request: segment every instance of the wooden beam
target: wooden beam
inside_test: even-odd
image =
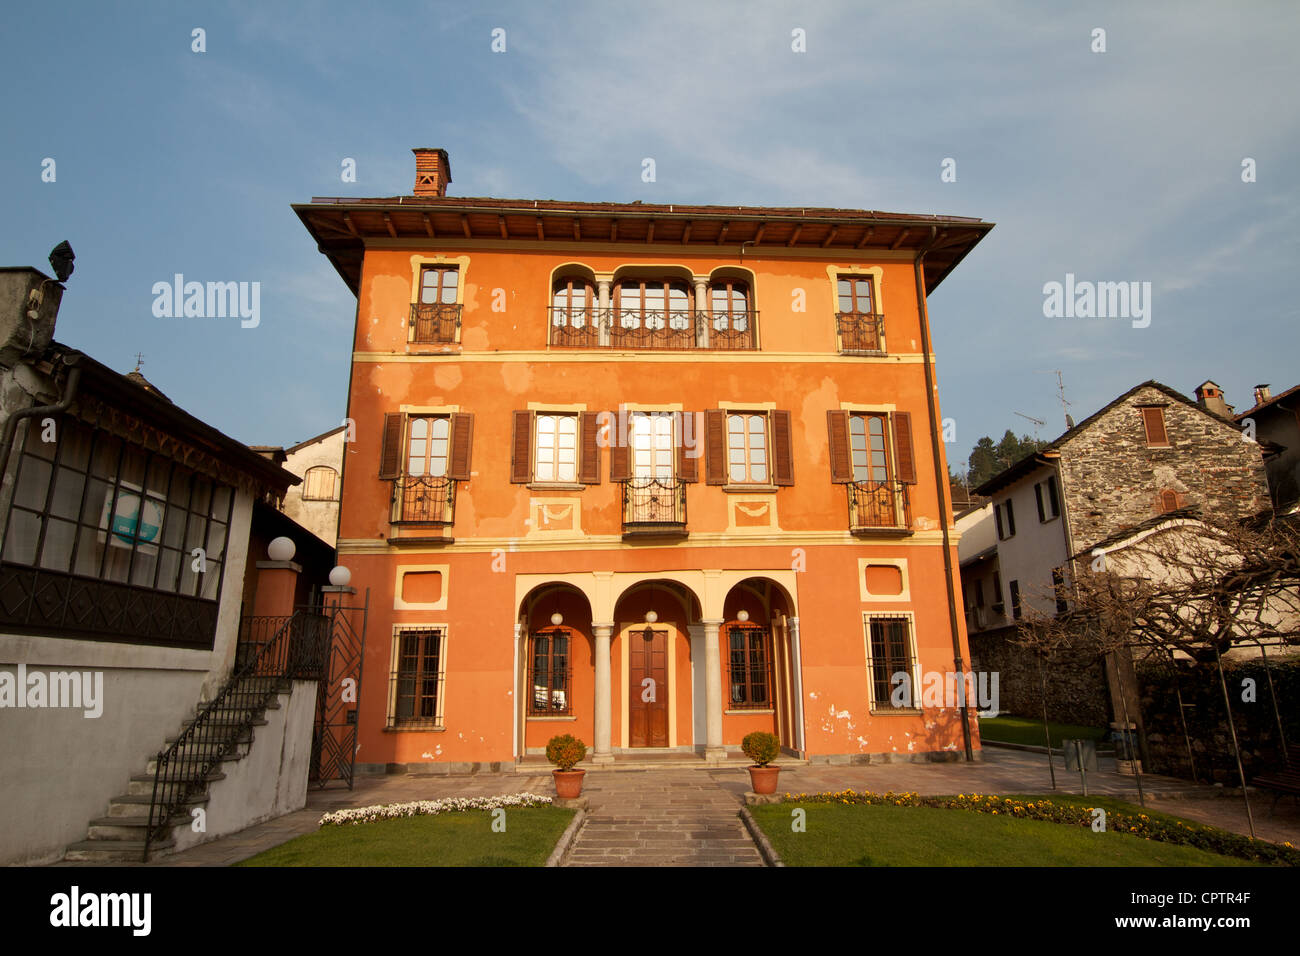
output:
[[[911,229],[903,229],[896,240],[891,244],[890,249],[895,251],[903,243],[910,233]]]
[[[724,241],[730,226],[730,222],[723,222],[717,240],[717,244],[721,245]]]
[[[536,218],[537,239],[544,241],[545,239],[543,220],[540,216]]]
[[[460,217],[463,232],[466,238],[472,238],[471,230],[468,221],[467,214],[462,213]]]
[[[684,244],[689,242],[693,222],[687,220],[684,230],[681,242]]]
[[[790,238],[787,242],[787,247],[793,247],[797,241],[804,225],[800,222],[795,228]]]
[[[430,238],[436,238],[434,229],[430,218],[427,212],[422,214],[423,220],[427,233]]]
[[[617,241],[618,225],[618,220],[614,218],[611,222],[611,241]]]
[[[580,220],[577,218],[573,218],[573,234],[575,240],[581,240],[580,227]]]
[[[856,247],[860,249],[866,246],[874,235],[874,227],[868,227],[860,241],[858,242]]]
[[[832,228],[826,239],[821,244],[822,248],[826,248],[834,241],[839,231],[840,227],[837,225],[832,227]]]
[[[498,217],[500,233],[502,239],[508,239],[509,237],[504,215],[499,215]]]
[[[397,234],[391,221],[390,216],[386,211],[382,214],[388,232],[392,238],[397,238]]]
[[[351,219],[350,213],[345,211],[342,215],[343,221],[347,226],[350,233],[353,237],[360,238],[360,235]]]
[[[647,245],[653,241],[655,226],[655,222],[653,219],[649,221],[648,226],[646,239]]]
[[[767,226],[766,222],[760,223],[754,239],[754,244],[758,244],[762,242],[763,236]]]

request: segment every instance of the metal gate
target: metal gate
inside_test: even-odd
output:
[[[343,780],[350,790],[353,786],[357,741],[358,719],[369,593],[367,588],[364,603],[358,606],[326,602],[313,610],[329,633],[328,664],[318,685],[317,708],[312,746],[311,781],[321,788],[334,780]]]

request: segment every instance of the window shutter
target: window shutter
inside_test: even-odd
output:
[[[1008,527],[1008,537],[1014,536],[1016,532],[1013,505],[1012,499],[1008,499],[1005,504]]]
[[[830,467],[832,482],[847,483],[852,481],[852,471],[849,447],[847,412],[828,410],[827,414]]]
[[[1165,445],[1169,444],[1163,416],[1163,409],[1159,407],[1147,407],[1142,410],[1148,445]]]
[[[1060,507],[1058,490],[1055,475],[1048,478],[1048,484],[1049,500],[1052,517],[1057,517],[1060,513]]]
[[[511,483],[527,483],[531,480],[532,422],[532,411],[516,410],[514,413],[512,439]]]
[[[791,419],[789,410],[777,410],[772,412],[772,439],[773,447],[771,453],[773,483],[779,486],[789,486],[794,485],[791,425]]]
[[[684,482],[696,482],[698,478],[698,464],[701,450],[700,443],[704,436],[698,434],[695,428],[695,418],[692,416],[692,436],[696,443],[694,458],[689,454],[684,442],[685,422],[686,418],[695,414],[691,412],[682,412],[679,417],[675,415],[678,431],[675,436],[676,446],[676,471],[678,479]]]
[[[384,422],[379,478],[384,479],[395,479],[399,476],[402,465],[402,445],[404,413],[386,413]]]
[[[451,445],[448,478],[459,481],[469,481],[471,473],[471,462],[473,414],[457,413],[451,416]]]
[[[582,412],[579,417],[579,427],[581,443],[579,481],[584,484],[597,484],[601,483],[600,466],[600,455],[598,439],[599,429],[599,417],[596,413]]]
[[[1040,523],[1046,521],[1046,516],[1044,512],[1042,490],[1042,483],[1037,483],[1034,487],[1038,515]]]
[[[705,411],[706,467],[706,483],[712,485],[724,485],[727,481],[726,431],[725,411],[717,408]]]
[[[612,437],[609,457],[610,461],[610,478],[611,482],[627,481],[631,476],[630,449],[627,443],[631,441],[630,426],[629,422],[626,435],[619,435],[617,427]],[[617,413],[611,413],[617,421]]]
[[[994,512],[996,522],[997,536],[999,540],[1005,540],[1004,528],[1002,518],[1002,508],[1001,504],[995,504]]]
[[[897,478],[904,483],[916,483],[915,467],[910,418],[910,412],[895,412],[892,417],[898,471]]]

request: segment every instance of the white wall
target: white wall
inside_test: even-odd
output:
[[[300,484],[289,488],[285,495],[282,509],[286,515],[331,546],[336,544],[339,513],[339,486],[336,486],[336,498],[332,501],[302,500],[304,485]],[[340,430],[319,441],[305,446],[289,454],[283,468],[302,478],[310,467],[327,466],[333,468],[341,480],[346,430]]]
[[[1039,523],[1034,486],[1054,473],[1052,466],[1043,466],[992,497],[992,505],[997,506],[1010,498],[1015,520],[1016,534],[1011,538],[997,542],[1003,594],[1008,621],[1012,614],[1010,587],[1012,580],[1018,580],[1022,606],[1027,609],[1033,607],[1045,614],[1055,614],[1055,600],[1052,590],[1052,569],[1065,565],[1068,557],[1065,533],[1064,501],[1060,500],[1062,515]]]

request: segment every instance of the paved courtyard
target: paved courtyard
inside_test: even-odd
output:
[[[677,865],[761,866],[761,858],[737,814],[750,781],[743,765],[709,770],[702,765],[698,768],[588,770],[582,791],[590,803],[584,824],[564,860],[564,865],[672,866]],[[355,789],[310,790],[306,808],[224,838],[151,862],[149,866],[227,866],[316,829],[321,815],[331,809],[456,796],[484,796],[524,792],[553,795],[550,773],[484,773],[460,776],[398,775],[358,778]],[[980,762],[867,765],[791,765],[782,770],[778,791],[794,793],[833,790],[913,791],[931,795],[959,793],[1052,793],[1045,755],[987,747]],[[1216,796],[1215,789],[1168,777],[1143,775],[1143,786],[1149,807],[1243,834],[1249,832],[1241,797]],[[1252,800],[1257,835],[1269,841],[1300,843],[1300,809],[1290,797],[1279,801],[1274,812],[1272,795],[1254,794]],[[1138,802],[1133,777],[1114,773],[1114,760],[1102,758],[1101,771],[1087,775],[1089,792]],[[1058,792],[1081,793],[1079,775],[1064,772],[1057,757]]]

